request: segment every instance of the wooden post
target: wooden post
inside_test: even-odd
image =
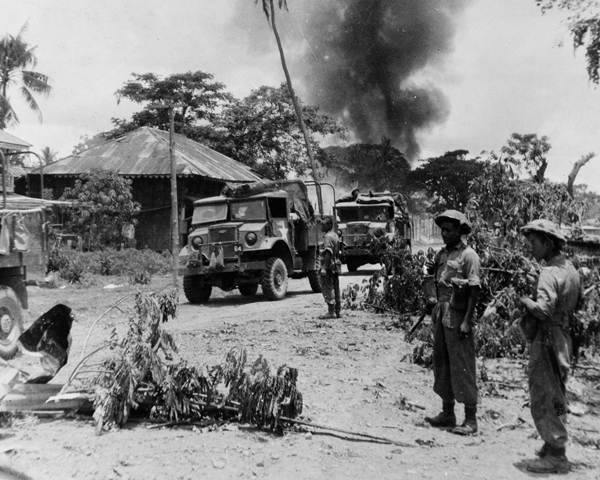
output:
[[[172,247],[172,277],[174,290],[178,290],[178,267],[179,245],[178,209],[176,166],[175,162],[174,153],[175,142],[174,141],[174,108],[187,106],[183,104],[151,104],[147,108],[162,109],[169,109],[169,118],[170,122],[169,141],[170,175],[171,183],[171,213]]]
[[[179,243],[178,210],[176,167],[174,156],[174,105],[169,105],[170,129],[169,151],[170,159],[171,183],[171,197],[172,247],[173,287],[176,291],[178,288],[178,265]]]

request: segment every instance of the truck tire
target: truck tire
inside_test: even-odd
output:
[[[322,293],[322,288],[320,280],[320,257],[321,256],[317,255],[315,266],[315,270],[308,272],[308,277],[311,288],[314,293]]]
[[[23,329],[21,305],[16,295],[12,289],[7,287],[0,288],[0,357],[4,359],[9,359],[13,357],[16,352],[18,347],[17,342],[24,329]]]
[[[243,284],[238,287],[239,289],[240,294],[244,296],[254,296],[256,293],[258,289],[258,284]]]
[[[190,276],[184,277],[183,282],[184,292],[188,301],[193,304],[200,304],[208,302],[213,287],[206,281],[206,278],[200,275],[196,275],[194,276]]]
[[[263,293],[270,300],[280,300],[284,298],[287,292],[288,284],[288,278],[287,269],[283,260],[277,257],[272,257],[267,260],[266,265],[263,271],[261,281]]]

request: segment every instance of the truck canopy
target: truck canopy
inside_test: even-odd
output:
[[[283,180],[281,181],[263,181],[238,185],[226,185],[222,190],[221,195],[231,199],[236,198],[236,199],[253,196],[261,194],[273,193],[284,190],[287,194],[287,201],[289,210],[299,215],[301,219],[305,222],[311,218],[313,213],[312,208],[309,203],[307,187],[301,180]]]

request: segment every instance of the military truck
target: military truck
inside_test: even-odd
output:
[[[7,173],[3,181],[4,190],[0,187],[0,204],[0,358],[9,359],[14,355],[18,347],[18,340],[24,329],[22,310],[28,308],[28,297],[25,280],[37,279],[42,281],[46,275],[48,247],[46,228],[50,202],[13,194],[12,181]]]
[[[179,275],[183,277],[184,294],[190,303],[198,304],[208,302],[214,286],[227,292],[237,288],[242,295],[254,296],[260,286],[264,295],[270,300],[280,300],[286,296],[289,278],[300,278],[307,277],[313,292],[320,292],[318,245],[321,237],[320,222],[324,216],[333,217],[335,196],[332,185],[296,180],[277,182],[258,182],[225,189],[220,196],[206,198],[195,201],[187,245],[181,251]],[[323,209],[319,207],[317,189],[320,189]]]
[[[341,262],[346,264],[349,272],[355,272],[361,265],[380,263],[381,256],[391,243],[410,250],[411,242],[411,226],[406,203],[404,196],[398,193],[383,192],[379,193],[370,192],[366,195],[356,195],[340,198],[336,203],[335,208],[342,245],[341,252]]]

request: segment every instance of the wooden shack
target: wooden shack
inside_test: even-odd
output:
[[[136,248],[149,248],[157,251],[171,249],[171,201],[169,139],[169,132],[147,127],[143,127],[121,137],[60,160],[43,168],[44,189],[53,189],[53,197],[58,199],[66,187],[72,187],[81,174],[95,168],[117,171],[121,175],[132,180],[132,198],[142,206],[135,229]],[[176,165],[178,190],[177,194],[180,216],[180,244],[186,240],[187,220],[191,216],[194,200],[218,194],[226,183],[241,183],[257,181],[261,177],[245,165],[215,151],[182,135],[175,134],[175,146],[174,157]],[[40,192],[40,169],[29,172],[27,187],[29,192]]]

